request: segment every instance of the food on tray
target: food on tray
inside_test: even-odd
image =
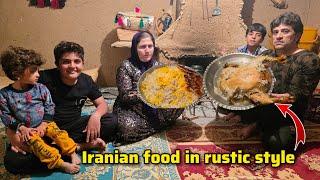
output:
[[[147,72],[143,79],[140,80],[140,92],[144,100],[150,105],[160,108],[183,108],[188,106],[192,104],[198,100],[203,94],[202,85],[202,79],[201,75],[194,71],[190,69],[180,65],[169,65],[165,66],[160,66]]]
[[[272,73],[264,66],[268,62],[278,60],[278,59],[273,58],[265,56],[260,56],[253,59],[247,63],[227,63],[221,71],[217,81],[217,86],[220,91],[222,96],[226,98],[230,104],[237,105],[247,105],[252,103],[257,104],[268,104],[273,103],[273,101],[268,94],[272,81]]]

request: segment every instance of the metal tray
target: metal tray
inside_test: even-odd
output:
[[[222,69],[223,69],[226,63],[241,64],[246,64],[250,63],[255,56],[250,55],[242,53],[232,53],[234,54],[229,54],[218,58],[209,64],[206,69],[204,75],[204,82],[203,82],[205,93],[216,105],[230,110],[247,110],[252,108],[256,106],[256,105],[252,103],[240,105],[239,104],[235,105],[229,103],[226,98],[222,94],[218,92],[217,81]],[[268,94],[272,92],[275,80],[272,70],[269,68],[267,69],[270,74],[272,80],[271,81],[269,86],[270,88],[268,92]]]
[[[193,69],[189,67],[179,64],[171,64],[169,65],[161,65],[155,66],[149,69],[142,74],[138,82],[137,86],[138,91],[138,95],[141,100],[148,105],[153,108],[160,108],[162,107],[158,107],[153,104],[152,104],[146,100],[146,98],[141,91],[141,84],[144,79],[145,79],[146,75],[151,73],[155,70],[163,67],[172,66],[181,66],[191,71],[199,76],[203,79],[201,74],[197,72]],[[199,102],[199,101],[202,96],[199,96],[198,99],[191,103],[187,106],[186,107],[193,105]],[[174,108],[186,108],[184,107],[171,107]],[[201,89],[203,88],[202,86]],[[202,81],[203,83],[203,80]],[[203,84],[202,85],[203,87]]]

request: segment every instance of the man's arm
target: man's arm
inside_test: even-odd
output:
[[[101,96],[93,101],[94,105],[96,106],[96,110],[90,117],[86,128],[83,132],[87,132],[86,142],[89,142],[96,139],[96,138],[100,137],[100,129],[101,125],[100,121],[101,117],[107,113],[108,106],[103,97],[104,96]]]

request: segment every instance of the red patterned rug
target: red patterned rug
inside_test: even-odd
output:
[[[264,154],[265,152],[262,147],[261,143],[258,136],[253,137],[245,141],[241,140],[237,134],[238,130],[244,125],[238,124],[227,124],[224,122],[212,122],[205,124],[183,121],[179,121],[175,127],[166,133],[172,153],[179,149],[182,153],[188,150],[194,154],[199,154],[200,160],[200,164],[186,164],[185,162],[184,155],[182,155],[182,163],[176,166],[181,179],[320,179],[320,125],[308,122],[305,125],[307,136],[307,142],[295,156],[295,164],[282,164],[278,167],[272,167],[271,164],[254,164],[254,155],[258,153]],[[251,153],[250,159],[251,163],[247,164],[233,164],[211,163],[204,164],[204,154],[222,154],[234,152],[239,152],[238,149],[243,151],[237,154]]]
[[[212,163],[204,164],[204,159],[200,158],[201,160],[200,164],[188,164],[182,163],[177,165],[178,173],[182,179],[217,179],[221,178],[249,179],[314,179],[320,179],[320,143],[311,144],[310,143],[304,146],[304,151],[297,155],[296,156],[296,160],[294,164],[284,164],[275,168],[270,165],[272,164],[254,164],[254,163],[246,165],[238,164],[218,164]],[[239,148],[251,154],[263,153],[261,146],[256,144],[248,145],[222,145],[218,146],[213,144],[204,144],[196,145],[193,143],[189,144],[175,144],[171,146],[172,153],[179,148],[183,153],[187,148],[193,153],[198,153],[202,157],[206,153],[214,154],[225,153],[229,153],[234,150],[236,153]],[[182,162],[186,162],[183,159]]]

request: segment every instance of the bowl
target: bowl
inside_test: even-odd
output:
[[[138,82],[138,95],[141,100],[145,103],[151,107],[156,108],[185,108],[194,104],[197,103],[204,93],[203,90],[203,80],[202,75],[191,68],[183,65],[173,64],[169,64],[167,65],[163,65],[155,66],[149,69],[142,74]],[[161,79],[168,84],[167,89],[169,90],[163,90],[167,87],[165,86],[157,84],[156,78],[153,83],[147,83],[155,86],[151,86],[152,92],[153,97],[166,97],[162,99],[170,99],[176,102],[181,102],[182,106],[176,105],[170,105],[170,106],[166,103],[160,104],[164,101],[160,101],[160,103],[154,103],[150,102],[143,91],[143,81],[145,81],[147,76],[157,70],[164,67],[179,67],[184,69],[184,75],[182,79],[186,80],[186,76],[191,77],[187,75],[192,75],[193,79],[191,79],[191,87],[197,87],[193,89],[191,89],[193,92],[190,101],[187,100],[188,94],[186,96],[182,96],[183,93],[174,93],[177,92],[182,92],[184,91],[179,91],[174,87],[179,87],[179,85],[175,86],[171,85],[176,82],[170,80],[170,75],[166,74]],[[193,93],[197,91],[199,93]],[[167,83],[168,81],[171,83]]]
[[[256,106],[256,105],[252,103],[242,104],[230,104],[226,97],[225,97],[221,94],[217,85],[217,81],[222,70],[226,64],[227,63],[237,64],[241,65],[248,64],[256,57],[251,55],[242,53],[232,53],[234,54],[229,54],[218,58],[209,64],[206,69],[204,75],[204,83],[203,81],[205,93],[216,105],[226,109],[233,110],[247,110],[252,108]],[[274,85],[275,79],[272,70],[269,68],[267,68],[267,72],[268,72],[271,78],[271,82],[269,82],[269,91],[266,93],[271,93]]]

